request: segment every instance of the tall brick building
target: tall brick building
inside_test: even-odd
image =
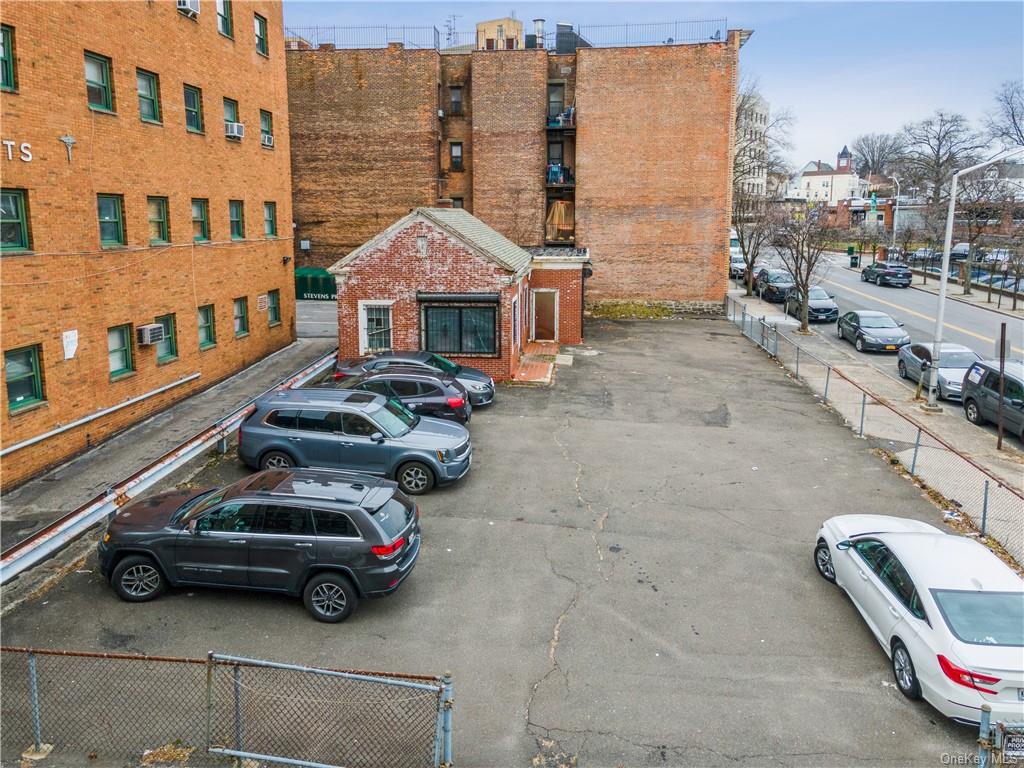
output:
[[[2,263],[4,397],[1,418],[4,487],[10,486],[290,343],[294,337],[294,294],[289,139],[281,0],[194,0],[181,12],[173,1],[85,3],[60,1],[4,3],[2,10]]]
[[[587,281],[587,299],[648,299],[719,305],[725,296],[735,95],[739,47],[748,34],[734,31],[708,42],[625,47],[590,46],[583,38],[560,28],[558,38],[572,43],[553,50],[526,45],[523,49],[462,52],[404,48],[400,43],[377,49],[344,49],[323,43],[315,46],[300,36],[288,39],[287,63],[296,227],[299,265],[328,267],[410,210],[448,197],[518,244],[526,247],[565,246],[588,249],[595,275]]]

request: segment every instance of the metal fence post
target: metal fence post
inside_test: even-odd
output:
[[[986,536],[987,517],[987,513],[989,494],[990,481],[987,478],[984,482],[983,501],[981,528],[981,535]]]
[[[831,370],[831,366],[826,366],[826,378],[824,388],[823,401],[828,402],[828,394],[830,379]]]
[[[987,703],[982,705],[978,741],[978,765],[982,768],[988,768],[991,755],[991,706]]]
[[[443,677],[443,691],[442,695],[443,699],[444,714],[443,727],[443,765],[449,768],[453,765],[452,742],[452,710],[454,706],[452,678],[450,672],[446,671]]]
[[[41,721],[38,690],[38,680],[35,655],[32,651],[28,651],[28,666],[30,690],[30,697],[33,725],[34,747],[36,752],[40,752],[42,748]]]
[[[234,720],[235,742],[235,749],[239,751],[243,751],[243,743],[242,739],[243,735],[242,724],[241,701],[241,670],[240,665],[235,664],[233,668],[234,694]]]
[[[212,687],[213,689],[214,657],[214,652],[209,650],[207,659],[206,680],[206,745],[208,749],[212,744],[212,720],[213,698]]]
[[[778,358],[778,352],[779,334],[777,326],[773,326],[772,329],[773,351],[773,357]]]
[[[859,431],[859,436],[862,437],[864,436],[864,425],[866,410],[866,393],[862,393],[862,406]]]
[[[915,442],[910,470],[910,474],[914,477],[916,470],[916,466],[921,439],[922,431],[918,426]]]
[[[800,377],[799,369],[800,359],[800,345],[795,345],[796,349],[796,353],[795,374],[798,381]]]

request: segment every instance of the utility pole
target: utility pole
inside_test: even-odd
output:
[[[1006,346],[1006,323],[1002,321],[1000,330],[999,353],[999,398],[997,406],[997,450],[1002,450],[1004,420],[1003,419],[1003,410],[1004,406],[1003,402],[1005,394],[1005,368]]]
[[[899,180],[894,175],[892,178],[896,188],[895,206],[893,216],[892,243],[892,247],[895,248],[897,235],[897,225],[899,208],[900,186]]]

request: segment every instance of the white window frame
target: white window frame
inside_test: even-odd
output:
[[[517,352],[521,350],[521,345],[520,341],[521,333],[520,327],[522,322],[519,312],[519,298],[518,293],[512,297],[511,306],[511,311],[513,338],[512,340],[513,352]]]
[[[393,306],[396,300],[359,300],[357,309],[358,315],[359,343],[359,355],[369,354],[368,332],[366,307],[388,307],[390,312],[392,327],[392,345],[394,342],[394,337],[393,333],[394,323],[394,317]]]
[[[554,337],[553,341],[558,342],[559,338],[560,308],[560,293],[559,289],[547,288],[531,288],[530,313],[530,340],[536,340],[535,323],[536,319],[535,298],[537,293],[555,293],[554,310]]]

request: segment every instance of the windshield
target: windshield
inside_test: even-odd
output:
[[[897,323],[890,317],[885,315],[877,316],[869,316],[860,316],[860,325],[864,328],[894,328],[898,327]]]
[[[450,375],[455,375],[461,370],[461,366],[437,354],[431,354],[429,361],[429,364]]]
[[[794,282],[788,273],[780,272],[778,273],[773,273],[769,275],[769,282],[773,284],[786,284]]]
[[[393,398],[387,401],[384,406],[374,413],[373,417],[377,424],[391,437],[399,437],[408,433],[419,421],[419,417],[412,413],[399,401]]]
[[[983,645],[1024,646],[1024,595],[1020,592],[983,592],[944,590],[931,590],[946,623],[957,638],[966,643]]]
[[[741,247],[740,246],[740,242],[738,238],[731,238],[730,241],[730,247],[737,248]]]
[[[960,351],[950,352],[941,352],[939,363],[940,368],[968,368],[981,358],[974,353]]]
[[[827,292],[823,289],[819,287],[811,287],[808,292],[809,299],[815,300],[816,299],[829,299],[830,297]]]
[[[172,523],[180,521],[186,522],[191,519],[197,516],[222,500],[227,489],[217,492],[217,488],[211,490],[196,497],[190,500],[180,507],[171,518]]]

